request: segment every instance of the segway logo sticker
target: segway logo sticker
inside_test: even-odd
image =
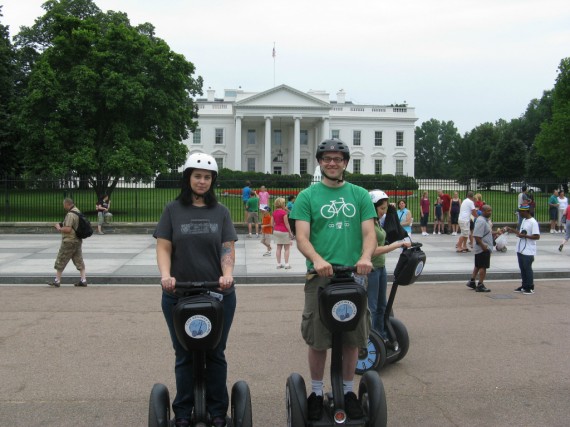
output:
[[[206,317],[202,315],[196,315],[191,317],[186,321],[185,326],[185,331],[188,336],[194,339],[200,339],[204,338],[208,336],[212,330],[212,326],[210,320]]]
[[[340,322],[347,322],[355,318],[357,311],[356,305],[352,302],[348,300],[341,300],[334,305],[332,309],[332,315],[334,319]]]
[[[415,270],[415,275],[416,277],[420,276],[423,270],[424,266],[424,262],[423,261],[419,262]]]

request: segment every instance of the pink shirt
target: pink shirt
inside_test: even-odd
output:
[[[266,190],[265,192],[258,192],[259,200],[260,204],[264,205],[268,205],[269,198],[269,194]]]
[[[279,208],[273,212],[274,226],[274,231],[287,232],[288,232],[283,219],[287,214],[287,212],[283,209]]]

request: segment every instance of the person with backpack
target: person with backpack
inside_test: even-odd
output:
[[[82,238],[86,238],[89,233],[84,230],[87,226],[90,228],[89,222],[85,223],[85,219],[83,215],[75,205],[73,199],[69,198],[65,198],[63,202],[63,207],[67,213],[62,223],[55,224],[56,230],[61,233],[62,239],[58,254],[54,266],[56,272],[56,276],[54,280],[48,283],[50,287],[60,288],[62,274],[70,259],[80,273],[80,280],[73,286],[80,287],[87,287],[86,271],[82,253]]]

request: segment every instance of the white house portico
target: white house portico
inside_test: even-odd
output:
[[[231,169],[283,174],[311,173],[316,165],[315,154],[316,146],[324,139],[336,137],[348,144],[351,150],[351,160],[347,169],[354,173],[381,174],[399,174],[414,175],[414,124],[417,119],[412,108],[405,106],[358,105],[345,101],[344,91],[337,93],[337,101],[329,101],[329,94],[323,91],[302,92],[286,85],[281,85],[260,93],[250,93],[240,90],[226,90],[223,98],[215,98],[215,91],[209,88],[207,99],[198,99],[198,128],[186,143],[191,151],[207,152],[215,157],[220,167],[226,167]]]

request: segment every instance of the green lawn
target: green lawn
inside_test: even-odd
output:
[[[96,198],[92,190],[39,190],[10,190],[5,192],[3,199],[2,214],[0,221],[11,222],[47,222],[60,221],[64,215],[62,201],[65,196],[73,197],[79,209],[83,211],[90,219],[95,220],[96,216],[95,210]],[[158,220],[166,203],[176,198],[178,194],[178,189],[160,189],[150,188],[146,189],[118,188],[112,193],[111,202],[111,211],[114,216],[114,221],[123,222],[154,222]],[[492,218],[494,222],[515,222],[516,218],[513,213],[516,208],[517,194],[500,191],[481,191],[484,200],[493,207],[493,214]],[[229,208],[234,222],[243,222],[243,209],[240,195],[223,195],[217,196],[220,202]],[[547,204],[549,193],[537,193],[535,197],[536,207],[536,217],[539,222],[548,222],[548,211]],[[419,200],[423,191],[419,189],[408,200],[408,206],[412,211],[415,223],[419,223]],[[429,196],[431,204],[435,202],[437,195],[435,190],[429,190]],[[433,222],[433,209],[429,219]],[[270,194],[276,190],[269,189]],[[449,194],[453,192],[444,190]]]

